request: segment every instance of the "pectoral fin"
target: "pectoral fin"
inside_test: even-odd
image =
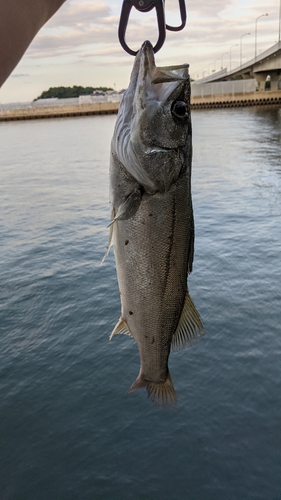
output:
[[[113,230],[113,226],[110,227],[109,237],[108,246],[107,246],[105,254],[101,262],[101,266],[103,264],[106,258],[107,257],[111,247],[113,244],[114,234]],[[112,210],[112,219],[114,216],[114,210]]]
[[[140,205],[142,196],[141,191],[138,187],[132,191],[132,192],[119,207],[117,211],[116,215],[110,223],[108,227],[110,227],[115,221],[120,220],[127,220],[131,218],[137,211]]]
[[[199,314],[188,292],[186,294],[184,306],[181,314],[177,329],[172,338],[172,350],[177,351],[182,349],[193,343],[197,340],[198,333],[202,336],[204,336],[204,328]]]

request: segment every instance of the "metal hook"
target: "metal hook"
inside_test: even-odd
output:
[[[166,29],[172,31],[180,31],[185,27],[186,21],[186,11],[185,0],[179,0],[180,13],[181,19],[182,22],[180,26],[176,27],[170,26],[166,24]]]
[[[158,52],[163,45],[166,37],[166,29],[164,9],[164,0],[124,0],[123,2],[120,19],[118,31],[118,35],[120,43],[124,50],[128,53],[135,56],[138,51],[134,51],[129,48],[125,41],[125,35],[129,18],[130,12],[133,6],[140,12],[148,12],[154,8],[156,9],[156,13],[157,17],[159,34],[157,42],[155,46],[153,47],[154,53]],[[167,28],[170,29],[175,29],[173,28]],[[178,0],[181,1],[185,0]]]

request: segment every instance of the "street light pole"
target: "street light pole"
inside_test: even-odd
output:
[[[247,35],[249,35],[252,33],[247,33],[243,34],[240,38],[240,66],[242,66],[242,38]]]
[[[255,60],[257,56],[257,23],[258,19],[260,19],[262,17],[268,16],[268,13],[264,14],[261,15],[257,17],[259,18],[256,18],[255,23]]]
[[[230,72],[231,70],[231,52],[232,48],[238,46],[238,44],[234,44],[236,45],[232,45],[230,48],[230,53],[229,51],[230,57]]]
[[[221,69],[223,69],[223,56],[229,54],[227,53],[223,53],[221,56]]]
[[[278,42],[280,42],[281,36],[281,0],[280,0],[279,11],[279,35]]]
[[[220,60],[220,58],[217,58],[214,63],[214,70],[216,73],[216,62]],[[281,0],[280,0],[280,1],[281,1]]]

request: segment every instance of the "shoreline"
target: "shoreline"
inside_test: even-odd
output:
[[[60,118],[80,116],[89,116],[98,115],[117,114],[119,107],[119,102],[103,102],[99,103],[91,103],[74,105],[70,105],[17,109],[0,110],[0,121],[11,121]],[[199,97],[191,97],[191,110],[202,109],[227,108],[253,106],[276,105],[281,105],[281,91],[265,91],[246,94],[237,94],[219,95]]]

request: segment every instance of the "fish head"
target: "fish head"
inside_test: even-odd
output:
[[[144,42],[135,59],[129,87],[125,93],[121,103],[113,140],[113,146],[118,158],[126,169],[149,194],[168,191],[170,187],[191,166],[191,130],[190,107],[190,81],[188,71],[188,65],[164,67],[156,67],[152,43]]]

